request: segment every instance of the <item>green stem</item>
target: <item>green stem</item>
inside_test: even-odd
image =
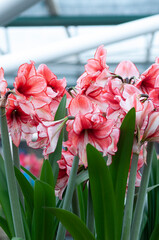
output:
[[[87,207],[87,226],[89,230],[93,233],[94,233],[94,216],[93,205],[91,193],[90,184],[89,182],[88,190],[88,194]]]
[[[131,168],[129,178],[128,189],[127,193],[126,204],[124,214],[123,223],[122,236],[121,240],[129,240],[130,238],[130,231],[132,218],[133,206],[134,199],[135,185],[136,176],[138,160],[138,154],[134,153],[133,156],[131,164]]]
[[[15,145],[12,141],[12,146],[13,160],[14,166],[20,170],[20,166],[19,153],[19,148],[15,146]],[[24,201],[22,192],[17,182],[17,186],[20,200],[22,204],[23,207],[24,205]]]
[[[16,237],[20,237],[23,239],[25,239],[25,235],[20,206],[19,200],[17,187],[12,158],[11,152],[9,139],[8,130],[5,112],[5,108],[1,106],[0,113],[1,128],[2,146],[3,150],[4,158],[5,169],[9,196],[11,207],[15,232]]]
[[[18,168],[20,171],[20,166],[19,155],[19,151],[18,146],[17,148],[13,142],[12,143],[12,149],[13,155],[13,159],[14,167],[15,165],[17,169]]]
[[[143,171],[141,183],[137,199],[134,215],[132,226],[131,236],[131,240],[137,240],[139,237],[139,235],[142,219],[143,214],[145,199],[147,191],[148,184],[151,168],[153,156],[153,142],[148,142],[147,149],[147,164],[144,165],[144,169]]]
[[[78,216],[79,217],[80,217],[80,213],[79,204],[77,191],[76,187],[73,193],[72,202],[72,212]]]
[[[73,162],[69,178],[68,185],[67,187],[65,196],[63,205],[63,209],[68,210],[69,210],[71,203],[74,190],[75,186],[76,179],[78,167],[79,158],[76,156],[75,155]],[[63,240],[65,237],[66,230],[61,223],[60,223],[58,228],[56,240]]]

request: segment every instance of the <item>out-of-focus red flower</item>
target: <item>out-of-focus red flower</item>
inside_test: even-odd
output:
[[[34,175],[37,177],[39,177],[41,170],[43,162],[43,159],[38,159],[36,155],[34,154],[28,154],[20,153],[20,164],[27,169]]]
[[[7,86],[8,85],[6,80],[4,78],[4,72],[3,68],[0,68],[0,97],[3,97],[4,96],[6,92]]]

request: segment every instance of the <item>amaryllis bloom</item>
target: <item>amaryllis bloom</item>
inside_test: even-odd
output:
[[[42,121],[38,124],[37,129],[37,141],[33,140],[31,135],[26,138],[27,143],[30,147],[35,148],[44,148],[43,154],[47,157],[47,155],[55,151],[60,134],[65,124],[68,119],[68,117],[65,118],[57,121]]]
[[[90,143],[105,155],[109,154],[114,155],[117,150],[117,144],[119,136],[119,129],[115,127],[115,120],[110,120],[112,119],[107,120],[91,101],[86,97],[81,95],[77,95],[77,97],[72,100],[69,106],[69,113],[76,118],[73,122],[72,120],[67,124],[68,136],[68,143],[72,142],[72,145],[76,148],[79,155],[80,159],[86,167],[87,166],[86,145]],[[68,147],[66,141],[65,144],[69,150],[69,145]]]
[[[151,91],[150,90],[149,97],[152,101],[157,111],[159,111],[159,88],[157,88],[155,89]]]
[[[127,83],[129,83],[133,82],[133,79],[138,79],[139,77],[139,72],[136,66],[130,61],[123,61],[121,62],[120,62],[115,70],[115,75],[120,75],[118,76],[122,77],[123,81]]]
[[[82,94],[87,96],[92,101],[99,106],[100,110],[104,112],[105,112],[107,107],[107,103],[105,101],[102,97],[103,93],[103,90],[108,81],[108,80],[112,75],[112,74],[109,70],[108,66],[106,64],[106,52],[103,47],[104,46],[100,46],[96,51],[95,55],[93,59],[89,59],[87,64],[85,66],[85,72],[81,75],[77,81],[76,89],[78,92],[78,94]]]
[[[8,98],[8,103],[6,109],[6,115],[8,124],[8,128],[12,138],[13,143],[18,147],[20,143],[21,138],[23,133],[26,134],[32,134],[36,132],[36,128],[38,124],[38,123],[35,112],[33,106],[30,102],[23,99],[17,99],[12,93]]]
[[[153,112],[149,114],[147,125],[145,128],[145,129],[142,140],[143,142],[146,141],[154,141],[159,142],[159,112],[157,112],[153,111]]]
[[[153,90],[155,88],[159,87],[159,65],[157,61],[156,63],[152,64],[142,75],[141,73],[140,79],[136,82],[135,86],[140,89],[141,89],[143,93],[149,94],[149,92]]]
[[[4,78],[4,72],[3,68],[0,68],[0,97],[4,96],[4,95],[6,92],[7,85],[8,85],[6,80]]]
[[[32,62],[29,64],[26,63],[20,66],[18,72],[17,76],[15,79],[14,86],[16,94],[23,98],[30,100],[34,105],[35,108],[39,108],[45,105],[46,104],[50,103],[51,99],[46,95],[46,88],[47,84],[45,78],[41,75],[37,73],[33,62]]]
[[[47,85],[47,92],[48,96],[52,98],[53,99],[57,97],[60,97],[64,95],[66,86],[66,80],[65,78],[61,79],[58,80],[56,75],[44,64],[41,64],[38,68],[37,73],[41,75],[45,78]]]
[[[86,69],[87,74],[98,77],[103,71],[105,71],[105,75],[106,75],[110,73],[109,70],[108,66],[106,64],[106,50],[105,50],[103,45],[102,45],[98,47],[96,51],[93,59],[89,59],[88,62],[85,66],[85,71]]]
[[[142,93],[141,91],[136,88],[132,85],[130,84],[134,84],[135,80],[139,77],[139,72],[135,65],[130,61],[123,61],[121,62],[120,62],[115,70],[114,75],[114,77],[110,78],[109,79],[108,83],[105,87],[105,90],[103,94],[103,99],[107,102],[109,106],[107,110],[107,113],[121,109],[120,102],[121,99],[125,100],[127,98],[126,94],[129,95],[130,95],[138,91],[138,93]]]
[[[20,164],[28,170],[34,175],[37,177],[41,176],[40,175],[41,170],[43,162],[43,159],[38,159],[36,155],[32,153],[33,154],[28,154],[20,153]]]

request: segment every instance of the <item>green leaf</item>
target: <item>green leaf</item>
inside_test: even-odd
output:
[[[49,212],[44,209],[47,207],[55,207],[55,196],[53,187],[52,187],[46,183],[43,182],[39,180],[37,180],[35,181],[34,200],[34,213],[33,217],[32,234],[32,240],[40,240],[53,239],[54,229],[53,230],[54,224],[54,218]]]
[[[150,240],[159,240],[159,224],[157,225],[156,225],[151,235]]]
[[[44,160],[41,172],[40,180],[46,183],[47,183],[54,188],[54,179],[52,169],[49,161],[48,160]]]
[[[12,236],[10,232],[10,230],[7,222],[5,218],[4,220],[4,218],[0,216],[0,226],[6,234],[8,237],[9,238],[13,237]]]
[[[154,149],[153,153],[153,157],[151,170],[149,182],[149,186],[147,190],[149,191],[149,189],[151,190],[148,194],[148,202],[147,206],[148,210],[148,229],[146,229],[144,230],[148,232],[149,239],[150,237],[152,232],[156,225],[159,224],[159,203],[158,205],[159,199],[159,190],[157,186],[159,185],[159,162],[157,159],[157,155],[155,149]],[[156,185],[156,188],[152,189],[154,185],[154,188]]]
[[[10,203],[9,198],[8,190],[7,185],[6,177],[4,167],[4,161],[1,155],[0,156],[0,203],[2,207],[3,211],[7,221],[8,225],[10,231],[12,236],[16,235],[15,234],[14,229],[12,216]]]
[[[116,218],[116,229],[115,227],[116,235],[116,239],[120,239],[121,237],[122,225],[124,210],[124,203],[126,188],[128,173],[129,169],[133,143],[135,126],[135,110],[133,107],[127,114],[124,119],[120,128],[120,136],[118,144],[118,150],[113,158],[112,163],[109,168],[112,176],[115,191],[116,207],[117,211]]]
[[[69,232],[72,235],[73,239],[78,240],[95,240],[94,236],[92,234],[88,229],[84,223],[80,220],[80,218],[68,211],[62,209],[52,208],[47,208],[49,212],[50,212],[57,217]]]
[[[34,191],[32,186],[26,178],[21,172],[20,170],[15,167],[15,174],[18,182],[21,188],[23,194],[26,201],[26,203],[29,207],[30,211],[33,212],[34,204]]]
[[[32,186],[20,170],[15,167],[15,174],[20,187],[24,197],[25,201],[25,210],[26,218],[29,228],[31,227],[32,217],[33,217],[34,203],[34,191]],[[24,219],[24,217],[22,218]],[[24,222],[24,220],[22,221]]]
[[[156,188],[158,188],[159,186],[159,184],[157,184],[153,186],[147,188],[147,193],[148,193]]]
[[[99,240],[114,239],[115,219],[115,198],[112,180],[110,173],[105,161],[100,152],[95,149],[92,145],[88,144],[87,147],[87,151],[88,169],[92,196],[94,212],[96,227],[97,235],[97,239]]]
[[[56,183],[58,175],[59,168],[57,162],[57,161],[61,159],[62,145],[64,130],[65,129],[62,129],[55,151],[49,155],[49,161],[52,167],[53,171],[54,178],[54,182]],[[56,121],[64,118],[66,114],[66,95],[64,95],[59,105],[55,115],[55,119],[54,120]]]
[[[22,166],[20,166],[23,171],[27,174],[35,181],[37,178],[28,170]]]
[[[76,180],[76,185],[78,185],[85,181],[89,179],[88,170],[84,170],[79,173],[78,174]]]
[[[81,184],[77,186],[78,196],[79,203],[80,213],[80,217],[83,222],[86,223],[87,209],[87,205],[88,191],[87,184],[84,185],[82,182]]]
[[[17,237],[15,237],[10,240],[24,240],[24,239]]]

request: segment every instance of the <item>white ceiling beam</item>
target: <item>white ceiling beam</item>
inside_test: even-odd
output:
[[[118,25],[112,29],[108,29],[110,30],[99,34],[94,33],[92,36],[91,34],[80,36],[74,37],[58,42],[54,42],[50,45],[44,46],[43,44],[40,48],[34,49],[31,48],[31,50],[26,52],[19,52],[7,54],[0,57],[0,67],[4,68],[6,74],[11,73],[16,70],[17,70],[20,65],[31,60],[35,61],[36,64],[45,63],[61,60],[69,56],[77,54],[97,47],[102,44],[106,45],[115,43],[124,40],[132,38],[157,31],[159,28],[159,15],[153,16]]]
[[[27,9],[29,8],[36,3],[40,1],[41,0],[0,0],[0,26],[4,26],[10,22],[21,13]]]

